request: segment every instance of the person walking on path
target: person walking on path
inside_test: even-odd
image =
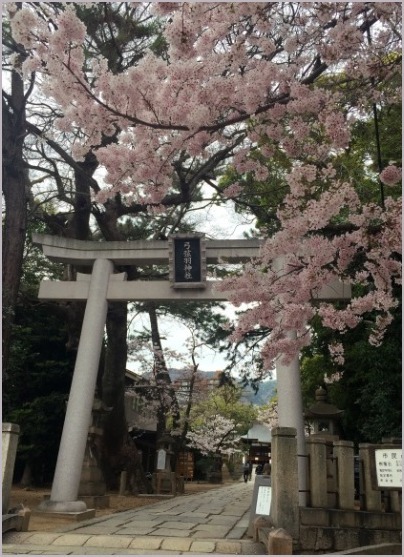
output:
[[[246,484],[248,480],[250,475],[250,462],[248,461],[246,461],[244,465],[243,471],[243,475],[244,481]]]

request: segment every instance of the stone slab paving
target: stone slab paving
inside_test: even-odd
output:
[[[205,538],[208,533],[210,538],[225,538],[229,532],[231,528],[228,526],[218,526],[213,524],[205,525],[200,525],[194,530],[193,537],[201,537],[202,532]]]
[[[240,527],[240,528],[235,527],[227,534],[226,538],[229,539],[242,539],[245,533],[245,529],[244,527]]]
[[[140,526],[136,524],[135,524],[119,529],[112,534],[118,536],[124,535],[122,536],[128,536],[126,535],[133,536],[146,535],[151,534],[154,530],[154,529],[150,527]]]
[[[204,493],[179,496],[144,507],[65,526],[57,532],[8,532],[3,537],[3,554],[86,555],[171,555],[193,554],[266,555],[266,550],[263,544],[254,542],[246,536],[249,522],[249,508],[252,500],[253,482],[245,483],[241,481],[224,485]]]
[[[177,532],[169,529],[163,528],[157,530],[151,535],[155,535],[163,537],[178,537],[178,530]],[[189,530],[184,530],[186,531],[181,531],[181,537],[186,537],[186,538],[190,537],[191,531]]]

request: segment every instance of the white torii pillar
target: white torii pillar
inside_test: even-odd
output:
[[[292,427],[296,429],[297,433],[298,469],[299,505],[304,507],[306,503],[307,477],[307,461],[305,443],[303,409],[301,386],[300,373],[299,357],[297,354],[290,364],[282,364],[279,360],[276,364],[278,407],[278,421],[279,427]],[[291,339],[296,339],[296,333],[288,331],[287,336]]]
[[[88,431],[91,421],[92,405],[95,389],[107,311],[107,293],[110,277],[113,271],[113,263],[106,259],[97,259],[94,263],[91,277],[89,290],[76,361],[66,413],[50,498],[39,505],[39,509],[50,512],[80,512],[87,510],[86,503],[77,500]]]
[[[278,405],[278,422],[280,427],[292,427],[296,429],[297,435],[299,506],[305,506],[307,497],[307,470],[308,466],[307,459],[305,440],[303,408],[300,373],[300,362],[299,355],[296,355],[289,364],[282,364],[282,355],[279,355],[276,365]],[[328,285],[313,293],[313,298],[318,301],[347,300],[351,298],[351,286],[337,280],[332,284]],[[275,267],[280,275],[285,272],[286,261],[284,257],[280,257],[275,263]],[[285,334],[289,339],[294,340],[298,337],[296,331],[286,331]]]

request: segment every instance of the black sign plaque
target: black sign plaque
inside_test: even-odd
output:
[[[170,278],[174,288],[205,288],[206,266],[206,256],[205,241],[202,234],[190,235],[183,234],[170,237]]]

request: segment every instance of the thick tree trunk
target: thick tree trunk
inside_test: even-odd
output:
[[[175,391],[172,385],[164,355],[158,325],[158,321],[155,303],[149,302],[147,305],[151,328],[151,337],[154,354],[154,372],[156,383],[160,388],[157,389],[159,400],[159,406],[157,412],[157,445],[160,439],[166,432],[167,418],[171,416],[173,429],[177,429],[180,419],[180,415],[178,402]],[[171,460],[171,468],[175,471],[176,462],[178,451],[178,446],[172,446],[173,454]]]
[[[80,170],[75,170],[75,186],[74,211],[71,217],[68,221],[64,234],[67,237],[80,240],[90,240],[91,193],[89,183],[92,176],[96,169],[98,164],[93,153],[88,153],[82,162],[77,163]],[[85,309],[85,303],[81,302],[73,301],[67,305],[68,340],[67,349],[77,351]],[[66,280],[76,280],[76,272],[88,273],[88,267],[85,267],[66,265],[65,272]],[[49,216],[49,222],[53,218]]]
[[[166,424],[167,416],[172,416],[174,426],[177,425],[179,418],[179,408],[176,394],[172,385],[164,355],[158,325],[158,321],[155,303],[151,302],[147,304],[151,328],[151,337],[154,354],[154,372],[157,385],[163,388],[157,390],[160,395],[160,406],[158,412],[158,421],[157,436],[163,435],[166,430]]]
[[[91,197],[90,180],[98,166],[97,160],[93,152],[89,152],[84,158],[82,162],[77,163],[80,170],[75,170],[75,188],[74,211],[69,224],[68,235],[76,239],[84,240],[88,240],[91,234],[90,227],[91,203]]]
[[[194,355],[192,355],[193,366],[190,380],[189,385],[189,389],[188,400],[184,411],[183,412],[183,425],[181,433],[179,437],[179,449],[182,450],[186,443],[186,438],[189,428],[189,420],[193,404],[193,398],[195,386],[196,378],[199,366],[196,363]]]
[[[127,427],[124,404],[125,382],[125,375],[127,356],[127,302],[110,304],[107,317],[107,333],[108,341],[105,356],[105,365],[102,378],[102,391],[101,396],[103,403],[113,408],[104,421],[103,450],[103,468],[107,485],[113,488],[115,483],[119,456],[127,434]]]
[[[2,256],[2,282],[3,324],[2,349],[3,377],[7,377],[7,369],[9,358],[12,326],[21,277],[27,221],[27,196],[26,192],[29,187],[29,178],[23,155],[23,149],[26,127],[25,112],[26,102],[22,77],[14,70],[11,75],[11,94],[7,104],[3,95],[2,114],[2,121],[3,146],[2,150],[3,160],[2,168],[3,172],[2,187],[5,204],[5,217],[3,223]]]

